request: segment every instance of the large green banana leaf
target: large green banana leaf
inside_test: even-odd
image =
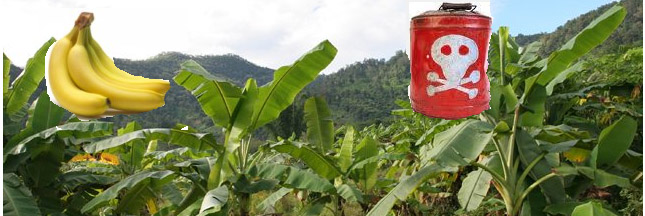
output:
[[[373,188],[376,183],[377,179],[378,165],[378,161],[368,162],[370,158],[376,157],[379,153],[378,146],[378,141],[374,140],[373,138],[368,136],[363,139],[358,145],[356,155],[356,161],[364,162],[362,166],[363,167],[354,165],[352,169],[354,172],[358,173],[358,181],[363,187],[363,191],[367,192]]]
[[[440,164],[447,167],[454,166],[461,166],[468,165],[470,161],[476,159],[483,150],[485,146],[489,143],[493,133],[493,126],[486,122],[474,120],[469,120],[447,130],[435,135],[432,146],[426,145],[421,155],[422,162],[426,164],[432,161],[435,161]]]
[[[222,127],[227,127],[231,121],[232,115],[238,101],[242,95],[242,90],[233,84],[215,76],[208,72],[196,62],[192,60],[189,60],[181,64],[181,69],[173,79],[177,84],[182,86],[192,93],[197,99],[202,109],[206,115],[210,116],[214,123]]]
[[[30,117],[31,128],[35,131],[41,131],[58,125],[61,121],[65,112],[65,110],[51,102],[49,96],[46,92],[42,92],[38,99],[34,109],[33,113]]]
[[[229,193],[228,189],[226,185],[223,185],[206,193],[202,202],[200,209],[200,215],[205,212],[208,211],[209,213],[213,213],[218,212],[222,209],[227,202],[228,200]]]
[[[266,210],[273,209],[274,207],[276,202],[284,197],[284,196],[293,191],[293,189],[289,188],[285,188],[283,187],[274,192],[267,197],[259,204],[255,207],[258,211],[264,213],[268,211]]]
[[[213,136],[209,133],[199,133],[192,130],[182,130],[176,127],[172,129],[162,128],[143,129],[124,134],[120,136],[115,136],[85,145],[82,147],[86,152],[93,153],[99,152],[108,149],[117,147],[128,143],[135,140],[162,140],[172,144],[192,148],[196,150],[202,150],[210,148],[218,149],[222,147],[216,144]]]
[[[591,158],[592,162],[591,167],[601,167],[610,166],[614,164],[622,157],[632,144],[638,125],[635,120],[628,116],[623,116],[607,128],[603,129],[598,138],[598,143],[593,149]]]
[[[613,212],[609,210],[604,208],[601,202],[593,200],[583,204],[576,207],[575,208],[571,214],[573,216],[617,216]]]
[[[195,215],[193,214],[188,214],[188,212],[192,212],[193,211],[189,209],[193,209],[196,208],[199,211],[200,203],[202,203],[197,201],[204,197],[203,196],[207,193],[206,188],[198,183],[194,182],[191,188],[174,211],[175,216],[176,215],[182,215],[182,213],[185,213],[189,215]],[[193,205],[197,205],[197,207],[193,207],[195,206]]]
[[[316,199],[304,206],[302,208],[298,214],[298,215],[305,216],[311,216],[328,215],[332,213],[329,208],[325,208],[331,201],[331,197],[327,195]]]
[[[36,216],[41,215],[40,211],[36,203],[35,199],[32,195],[28,188],[24,186],[24,185],[20,179],[16,174],[10,173],[3,173],[3,215],[8,216]]]
[[[516,133],[516,143],[517,149],[521,163],[526,167],[539,156],[542,152],[534,138],[525,130],[518,130]],[[561,177],[554,177],[545,181],[539,185],[545,195],[551,203],[563,203],[566,199],[566,195],[564,189],[564,184]],[[553,168],[544,157],[530,170],[530,176],[535,180],[536,180],[552,172]]]
[[[155,192],[157,189],[154,184],[160,185],[164,185],[172,180],[171,178],[163,178],[165,179],[157,180],[154,182],[150,179],[144,180],[140,182],[133,187],[126,191],[120,199],[115,212],[121,214],[126,213],[132,215],[139,213],[146,205],[146,202],[148,199],[155,198],[157,192]]]
[[[151,139],[151,137],[159,138],[166,137],[170,134],[171,129],[157,128],[153,128],[151,129],[144,129],[124,134],[120,136],[116,136],[105,139],[88,144],[83,146],[84,151],[90,153],[96,153],[108,149],[117,147],[128,143],[137,140],[142,140]]]
[[[56,41],[54,38],[50,38],[34,55],[33,57],[28,60],[24,70],[14,81],[4,96],[4,100],[5,112],[13,121],[17,121],[24,116],[24,112],[21,111],[34,91],[35,91],[44,77],[45,73],[45,60],[46,54],[50,46]],[[6,79],[4,82],[8,82]]]
[[[337,52],[337,50],[329,41],[325,40],[290,65],[281,67],[275,71],[273,81],[259,88],[259,98],[255,108],[252,129],[258,128],[276,119],[282,111],[292,104],[297,94],[308,84],[314,80],[319,73],[331,63]]]
[[[247,133],[249,133],[249,127],[252,123],[252,119],[253,115],[254,107],[257,100],[258,92],[257,82],[252,78],[248,79],[242,94],[243,96],[239,101],[233,113],[233,121],[229,139],[229,143],[225,144],[228,152],[232,152],[239,146],[241,138]]]
[[[312,97],[307,99],[304,106],[304,117],[306,121],[307,129],[307,141],[322,153],[325,153],[332,148],[332,144],[334,143],[334,128],[330,111],[325,100],[321,97]]]
[[[249,175],[253,177],[258,177],[262,179],[275,179],[280,181],[282,186],[288,188],[311,191],[311,192],[328,193],[333,193],[336,189],[329,181],[311,172],[294,167],[284,165],[267,163],[265,164],[260,164],[253,167],[249,170]]]
[[[49,97],[46,92],[42,92],[38,98],[30,108],[28,113],[30,113],[28,119],[26,123],[26,127],[17,134],[11,137],[5,146],[15,146],[19,142],[28,137],[36,133],[40,132],[44,130],[58,125],[62,119],[62,118],[65,113],[64,109],[59,107],[51,102]]]
[[[603,188],[615,185],[625,188],[634,187],[631,182],[629,178],[616,175],[601,169],[597,169],[589,167],[580,166],[576,168],[578,172],[584,175],[588,178],[593,180],[593,184],[598,187]]]
[[[94,184],[103,185],[110,185],[118,181],[118,178],[112,176],[96,174],[88,172],[80,171],[73,171],[71,172],[67,172],[60,175],[59,177],[61,180],[63,187],[69,190],[73,190],[78,187],[82,185],[90,185]]]
[[[343,140],[342,143],[338,159],[338,164],[341,170],[341,171],[346,173],[348,169],[352,164],[352,158],[354,142],[354,135],[355,131],[353,127],[352,126],[348,126]]]
[[[438,174],[442,171],[442,167],[436,164],[431,164],[419,170],[415,173],[401,181],[385,196],[381,198],[379,202],[366,214],[369,216],[382,216],[389,215],[390,211],[394,205],[397,200],[405,201],[409,195],[413,192],[424,182],[428,179]]]
[[[137,170],[141,165],[144,155],[148,146],[148,142],[144,142],[144,140],[133,140],[121,146],[125,148],[112,148],[109,152],[119,154],[125,165],[129,167],[131,171]],[[143,129],[140,125],[135,121],[129,122],[125,127],[117,129],[117,135],[121,135]]]
[[[282,141],[274,145],[271,148],[278,152],[288,154],[293,157],[302,160],[306,164],[314,171],[319,175],[325,178],[330,180],[341,175],[342,174],[339,168],[323,155],[310,148],[302,143],[294,143],[290,141]]]
[[[6,93],[7,94],[8,89],[10,80],[10,69],[11,61],[3,52],[3,97]]]
[[[87,122],[75,122],[53,127],[42,131],[26,138],[22,140],[14,146],[5,146],[4,150],[5,159],[8,154],[18,154],[27,152],[27,149],[37,144],[41,141],[50,140],[55,134],[63,138],[76,139],[100,137],[108,135],[112,133],[112,122],[105,122],[89,121]]]
[[[82,212],[87,213],[106,205],[120,194],[123,189],[137,189],[138,193],[147,188],[142,186],[136,187],[140,184],[147,186],[153,185],[160,186],[168,182],[175,177],[174,172],[166,170],[162,171],[143,171],[130,176],[118,182],[98,195],[84,206],[83,205]],[[128,198],[128,202],[133,202],[137,200],[137,194],[135,193],[129,196],[125,193]],[[127,202],[122,208],[123,209],[129,211]]]
[[[356,202],[363,203],[364,201],[362,193],[355,185],[346,184],[342,184],[342,185],[337,186],[337,191],[340,196],[344,199],[349,202]]]
[[[478,208],[481,203],[486,195],[489,189],[492,178],[491,174],[484,170],[480,168],[476,170],[471,172],[467,176],[463,181],[458,193],[458,200],[461,207],[467,211],[471,211]]]

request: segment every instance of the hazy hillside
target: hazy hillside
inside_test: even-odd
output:
[[[604,54],[616,52],[623,47],[627,47],[642,46],[643,30],[643,0],[623,0],[619,2],[627,9],[627,15],[623,22],[608,40],[594,50],[593,53],[598,54]],[[522,46],[534,41],[539,40],[543,42],[543,47],[539,52],[543,57],[559,48],[577,33],[587,26],[590,22],[616,3],[611,3],[602,6],[597,9],[586,13],[578,17],[568,21],[563,25],[558,27],[553,33],[543,33],[531,35],[517,35],[516,42]],[[511,26],[511,34],[513,30]]]

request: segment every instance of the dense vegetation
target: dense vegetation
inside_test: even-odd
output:
[[[335,57],[336,49],[330,42],[324,41],[290,65],[280,67],[264,79],[262,69],[251,76],[238,71],[226,76],[211,71],[226,66],[230,70],[243,70],[193,57],[171,54],[159,55],[160,59],[177,57],[176,71],[168,72],[178,95],[185,94],[180,100],[192,100],[203,119],[218,128],[194,128],[190,119],[170,120],[170,126],[143,126],[135,121],[118,125],[109,121],[80,121],[52,103],[46,93],[36,93],[44,77],[44,55],[55,39],[48,40],[28,63],[22,74],[11,83],[4,82],[3,213],[7,215],[246,215],[274,214],[299,215],[568,215],[642,215],[642,46],[600,56],[585,55],[607,40],[623,21],[627,13],[623,7],[614,6],[605,10],[547,58],[539,56],[543,44],[538,41],[521,47],[510,34],[509,27],[502,27],[491,36],[488,74],[491,84],[491,109],[479,115],[459,120],[432,119],[413,112],[399,89],[405,89],[408,66],[405,54],[401,52],[389,60],[369,60],[346,67],[337,75],[317,76]],[[9,59],[3,55],[5,80],[10,80]],[[267,138],[256,134],[265,127],[277,136]],[[360,115],[351,115],[342,108],[363,111]],[[366,108],[381,105],[386,110]],[[245,63],[239,57],[227,56]],[[245,78],[246,82],[233,81]]]

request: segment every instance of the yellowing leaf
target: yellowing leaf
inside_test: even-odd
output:
[[[589,158],[590,154],[591,151],[585,149],[577,148],[574,147],[567,151],[563,153],[564,157],[568,160],[574,162],[579,163],[583,162]]]

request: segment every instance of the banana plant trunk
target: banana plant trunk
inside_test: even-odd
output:
[[[246,193],[240,193],[238,196],[240,200],[240,215],[243,216],[249,216],[249,208],[250,194]]]

